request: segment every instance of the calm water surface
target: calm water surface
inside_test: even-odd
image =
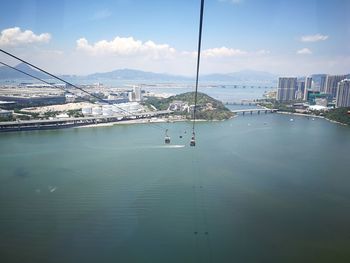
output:
[[[240,116],[229,121],[199,123],[197,133],[197,148],[188,148],[190,123],[165,124],[172,138],[172,146],[163,145],[164,133],[150,125],[122,125],[111,127],[89,128],[0,134],[0,262],[243,262],[350,262],[350,154],[350,129],[323,120],[294,117],[294,122],[290,121],[290,116],[274,114]]]

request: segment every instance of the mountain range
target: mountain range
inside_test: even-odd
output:
[[[140,81],[164,81],[168,82],[179,81],[193,81],[195,77],[189,77],[177,75],[149,72],[132,69],[118,69],[113,71],[100,73],[95,73],[83,76],[79,75],[59,75],[64,79],[75,82],[88,81],[86,82],[95,81],[111,80]],[[209,74],[200,76],[200,81],[213,82],[227,82],[242,83],[246,82],[247,84],[255,82],[256,83],[276,83],[278,76],[267,72],[250,70],[245,70],[227,74]],[[29,80],[29,77],[5,66],[0,66],[0,80],[13,80],[11,79]],[[45,79],[51,79],[46,75],[31,67],[23,63],[21,63],[14,67],[37,77]]]
[[[30,79],[30,77],[22,73],[10,68],[6,66],[1,66],[0,69],[0,78],[1,80],[26,79]],[[48,77],[47,75],[31,67],[24,63],[21,63],[13,67],[19,70],[23,71],[34,76],[38,78],[47,79]]]

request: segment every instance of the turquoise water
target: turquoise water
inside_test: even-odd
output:
[[[197,147],[189,148],[190,123],[175,123],[165,124],[172,139],[171,147],[163,144],[164,132],[149,125],[122,125],[110,127],[70,129],[53,131],[40,131],[0,134],[0,262],[243,262],[350,262],[350,214],[349,169],[350,129],[324,120],[293,117],[276,114],[238,116],[229,121],[197,123]]]

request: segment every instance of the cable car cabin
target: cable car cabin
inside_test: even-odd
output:
[[[170,138],[171,137],[167,136],[165,138],[165,144],[170,144]]]
[[[195,139],[191,139],[190,143],[191,144],[189,145],[194,147],[196,143],[195,144]]]
[[[165,144],[170,144],[170,137],[168,135],[168,129],[166,129],[165,132]]]
[[[195,136],[193,135],[190,141],[190,146],[194,147],[196,143],[195,142]]]

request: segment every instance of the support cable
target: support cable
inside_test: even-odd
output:
[[[198,86],[199,74],[200,60],[201,48],[202,30],[203,18],[204,4],[204,0],[201,0],[200,14],[199,31],[198,45],[197,58],[196,78],[195,91],[194,105],[193,118],[193,127],[192,125],[193,138],[195,135],[195,124],[196,120],[197,102]]]

